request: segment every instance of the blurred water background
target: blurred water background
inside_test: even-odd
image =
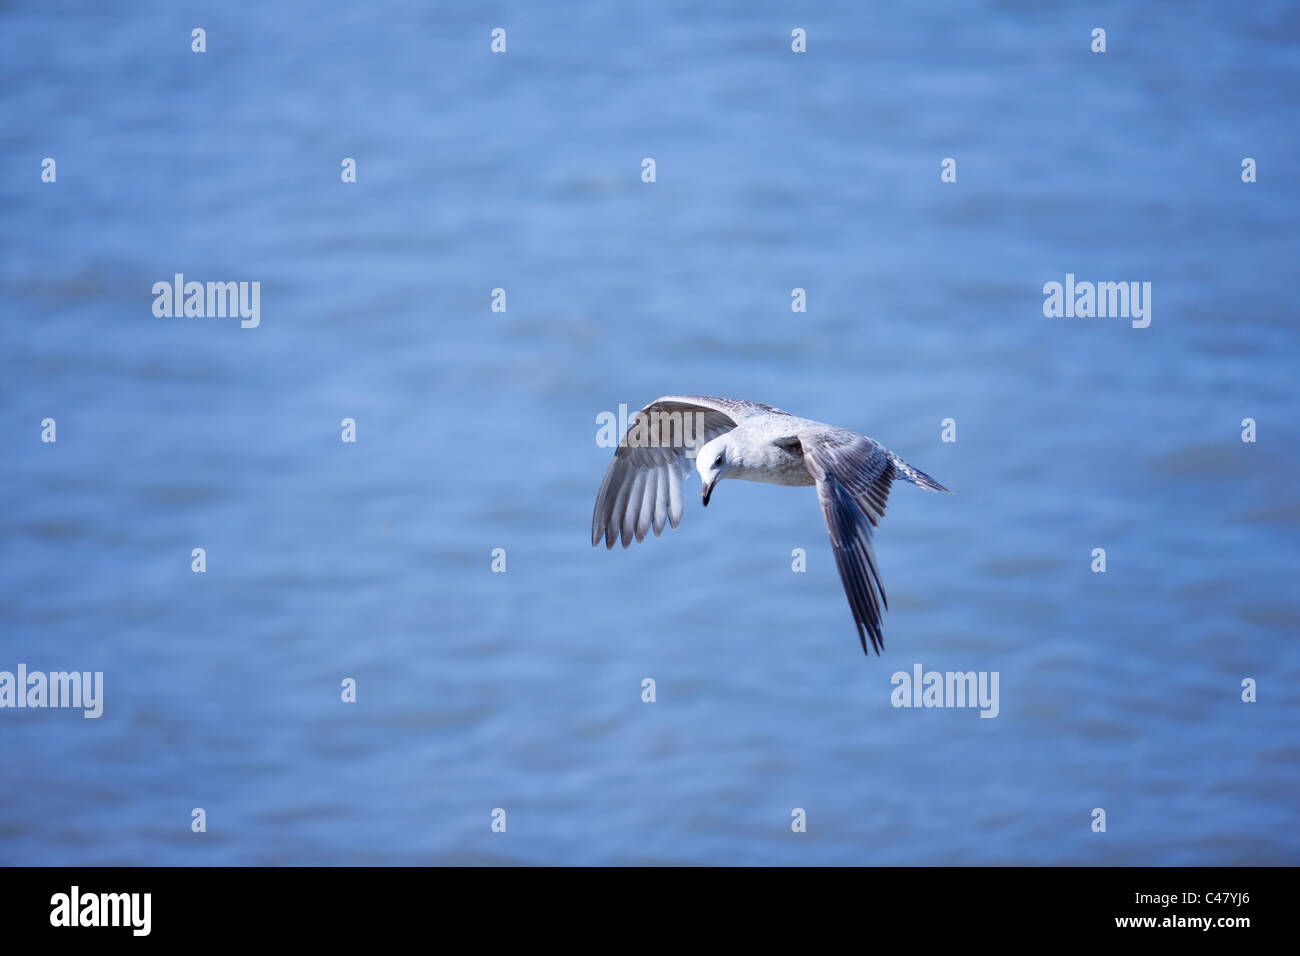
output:
[[[0,313],[0,668],[104,671],[104,717],[49,710],[0,711],[0,862],[13,864],[684,863],[765,864],[1298,864],[1300,682],[1295,308],[1300,10],[1294,3],[825,5],[744,1],[712,4],[0,4]],[[883,659],[861,655],[813,491],[726,482],[703,513],[692,478],[682,527],[623,553],[589,547],[590,510],[611,450],[596,445],[596,415],[672,393],[733,394],[869,433],[958,492],[949,498],[898,485],[875,543],[891,601]],[[892,708],[890,674],[923,668],[1000,672],[1000,714]],[[151,286],[173,277],[261,282],[261,323],[153,316]],[[1043,283],[1078,279],[1152,282],[1152,323],[1043,317]],[[507,54],[489,52],[492,28],[507,29]],[[1258,161],[1258,183],[1240,182],[1242,157]],[[1244,677],[1258,680],[1259,703],[1240,702]],[[957,183],[940,183],[942,158],[957,159]],[[340,182],[342,158],[357,159],[358,182]],[[342,678],[357,679],[358,702],[340,702]],[[57,444],[39,442],[44,417],[57,420]],[[807,30],[808,53],[791,53],[792,28]],[[790,832],[794,807],[808,811],[808,833]],[[207,573],[190,572],[192,548],[206,548]],[[807,289],[807,313],[790,311],[792,288]],[[1092,808],[1107,809],[1107,833],[1090,831]],[[1095,26],[1107,29],[1108,52],[1089,51]],[[57,159],[57,183],[39,181],[45,156]],[[206,809],[207,833],[190,832],[192,808]],[[1258,421],[1257,443],[1239,440],[1244,417]],[[190,52],[193,27],[206,29],[207,53]],[[356,419],[358,442],[339,441],[344,417]],[[1107,573],[1089,571],[1095,547],[1107,549]],[[508,311],[491,312],[491,289],[506,289]],[[657,680],[657,702],[641,702],[642,678]],[[656,159],[657,182],[641,182],[642,158]]]

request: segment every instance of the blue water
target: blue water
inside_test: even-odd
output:
[[[749,1],[723,4],[181,4],[0,7],[0,444],[0,669],[103,671],[106,703],[98,721],[69,710],[0,710],[0,862],[15,864],[681,863],[716,864],[1300,864],[1300,627],[1296,271],[1300,8],[1292,3],[1137,5],[792,5]],[[682,527],[626,551],[589,547],[590,510],[611,451],[596,444],[596,415],[670,393],[747,397],[871,434],[957,492],[952,498],[896,486],[875,543],[890,601],[882,659],[861,655],[813,491],[727,481],[703,512],[692,480]],[[261,282],[261,323],[153,316],[151,286],[173,277]],[[1044,318],[1042,286],[1065,277],[1152,282],[1152,320]],[[924,669],[999,672],[1001,713],[892,707],[891,673]],[[1089,52],[1094,26],[1108,29],[1108,52]],[[207,29],[207,53],[190,52],[192,27]],[[1258,183],[1240,181],[1242,157],[1257,160]],[[507,53],[488,50],[495,26],[507,28]],[[808,53],[790,52],[792,28],[807,30]],[[957,182],[939,182],[942,158],[957,159]],[[340,182],[342,158],[357,159],[358,182]],[[792,288],[807,289],[807,313],[790,311]],[[40,182],[42,158],[57,160],[57,182]],[[357,421],[356,444],[340,441],[342,418]]]

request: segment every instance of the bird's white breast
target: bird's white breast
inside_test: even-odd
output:
[[[729,469],[726,477],[787,486],[806,486],[816,484],[808,471],[801,452],[793,453],[785,448],[767,442],[746,449],[743,458]]]

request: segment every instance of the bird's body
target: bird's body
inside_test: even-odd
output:
[[[808,420],[788,416],[774,421],[769,418],[760,419],[747,426],[740,426],[727,433],[730,464],[725,477],[743,480],[789,486],[814,486],[815,481],[809,472],[800,446],[777,444],[775,440],[810,429],[829,427]]]
[[[593,515],[592,542],[595,547],[603,537],[608,549],[620,538],[625,549],[634,537],[640,542],[652,527],[657,536],[667,522],[676,528],[683,511],[682,481],[694,465],[704,484],[702,499],[706,507],[718,481],[729,478],[790,486],[816,485],[836,559],[864,651],[869,637],[878,654],[883,644],[880,617],[885,598],[871,542],[872,530],[883,515],[891,482],[897,477],[932,490],[949,491],[870,438],[846,429],[799,417],[760,403],[702,396],[666,396],[644,407],[622,441],[600,487]]]

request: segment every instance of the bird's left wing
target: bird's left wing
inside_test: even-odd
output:
[[[852,611],[864,652],[868,653],[867,638],[878,655],[883,647],[881,609],[888,607],[872,544],[872,530],[883,516],[891,482],[897,473],[892,456],[882,445],[867,437],[844,431],[840,432],[807,432],[798,435],[807,469],[814,479],[844,589]]]
[[[651,529],[659,536],[668,521],[674,529],[681,521],[684,502],[681,482],[692,471],[694,455],[702,445],[737,426],[737,421],[755,408],[754,404],[737,400],[690,396],[666,396],[640,409],[621,441],[603,479],[593,511],[592,543],[595,547],[603,537],[608,549],[619,539],[626,549],[634,536],[639,543]]]

